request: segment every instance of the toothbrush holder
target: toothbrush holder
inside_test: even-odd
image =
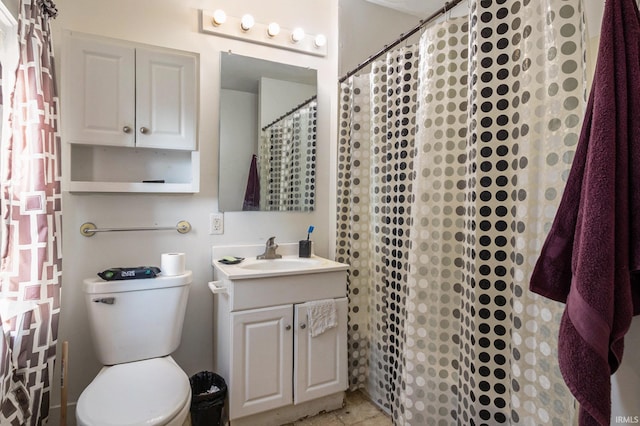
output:
[[[312,249],[312,241],[310,240],[300,240],[299,243],[299,257],[303,258],[307,258],[311,257]]]

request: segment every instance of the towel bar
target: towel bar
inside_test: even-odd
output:
[[[182,234],[188,233],[192,229],[189,222],[184,220],[179,222],[176,226],[170,227],[169,226],[163,227],[158,226],[156,227],[146,227],[124,228],[98,228],[95,224],[88,222],[81,224],[80,231],[81,235],[88,237],[94,236],[98,232],[108,232],[131,231],[144,231],[167,230],[176,230]]]

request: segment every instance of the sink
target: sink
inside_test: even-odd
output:
[[[212,264],[216,273],[217,279],[229,279],[233,280],[296,275],[316,274],[337,271],[344,271],[348,270],[348,265],[314,255],[308,258],[299,258],[297,253],[298,244],[289,246],[282,243],[278,250],[282,252],[282,258],[276,259],[256,259],[257,255],[264,250],[264,246],[247,246],[253,248],[247,249],[243,246],[223,246],[219,248],[214,246]],[[235,264],[224,264],[218,260],[231,253],[236,257],[240,256],[245,258],[242,262]]]
[[[208,283],[210,290],[216,297],[216,303],[228,304],[230,310],[241,310],[280,305],[302,303],[313,300],[342,297],[346,294],[346,277],[349,265],[314,255],[308,258],[299,258],[298,253],[298,243],[284,243],[279,245],[278,251],[283,257],[279,259],[257,259],[256,257],[264,251],[264,245],[239,246],[212,246],[213,281]],[[219,260],[227,256],[243,257],[242,263],[234,264],[225,264]]]
[[[288,271],[303,270],[319,266],[322,264],[324,259],[318,258],[283,258],[279,259],[254,259],[243,262],[237,265],[238,268],[257,271]]]

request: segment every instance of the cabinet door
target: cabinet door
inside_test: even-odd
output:
[[[196,150],[196,84],[197,80],[196,65],[196,59],[194,55],[162,52],[137,48],[136,53],[136,118],[137,146],[164,149]]]
[[[287,405],[292,404],[293,309],[292,305],[279,306],[232,313],[231,333],[232,339],[229,393],[230,419],[233,419]]]
[[[295,317],[294,372],[294,403],[300,403],[345,390],[348,384],[347,366],[347,298],[336,299],[337,319],[337,326],[329,329],[313,338],[308,331],[307,304],[301,304],[295,305]]]
[[[135,135],[134,127],[135,83],[135,48],[93,39],[67,36],[65,64],[63,71],[66,82],[64,95],[68,98],[63,113],[65,117],[67,138],[70,142],[90,144],[120,146],[133,146]]]

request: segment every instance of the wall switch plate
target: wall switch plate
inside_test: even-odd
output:
[[[209,235],[219,235],[224,233],[224,213],[210,213],[210,218]]]

